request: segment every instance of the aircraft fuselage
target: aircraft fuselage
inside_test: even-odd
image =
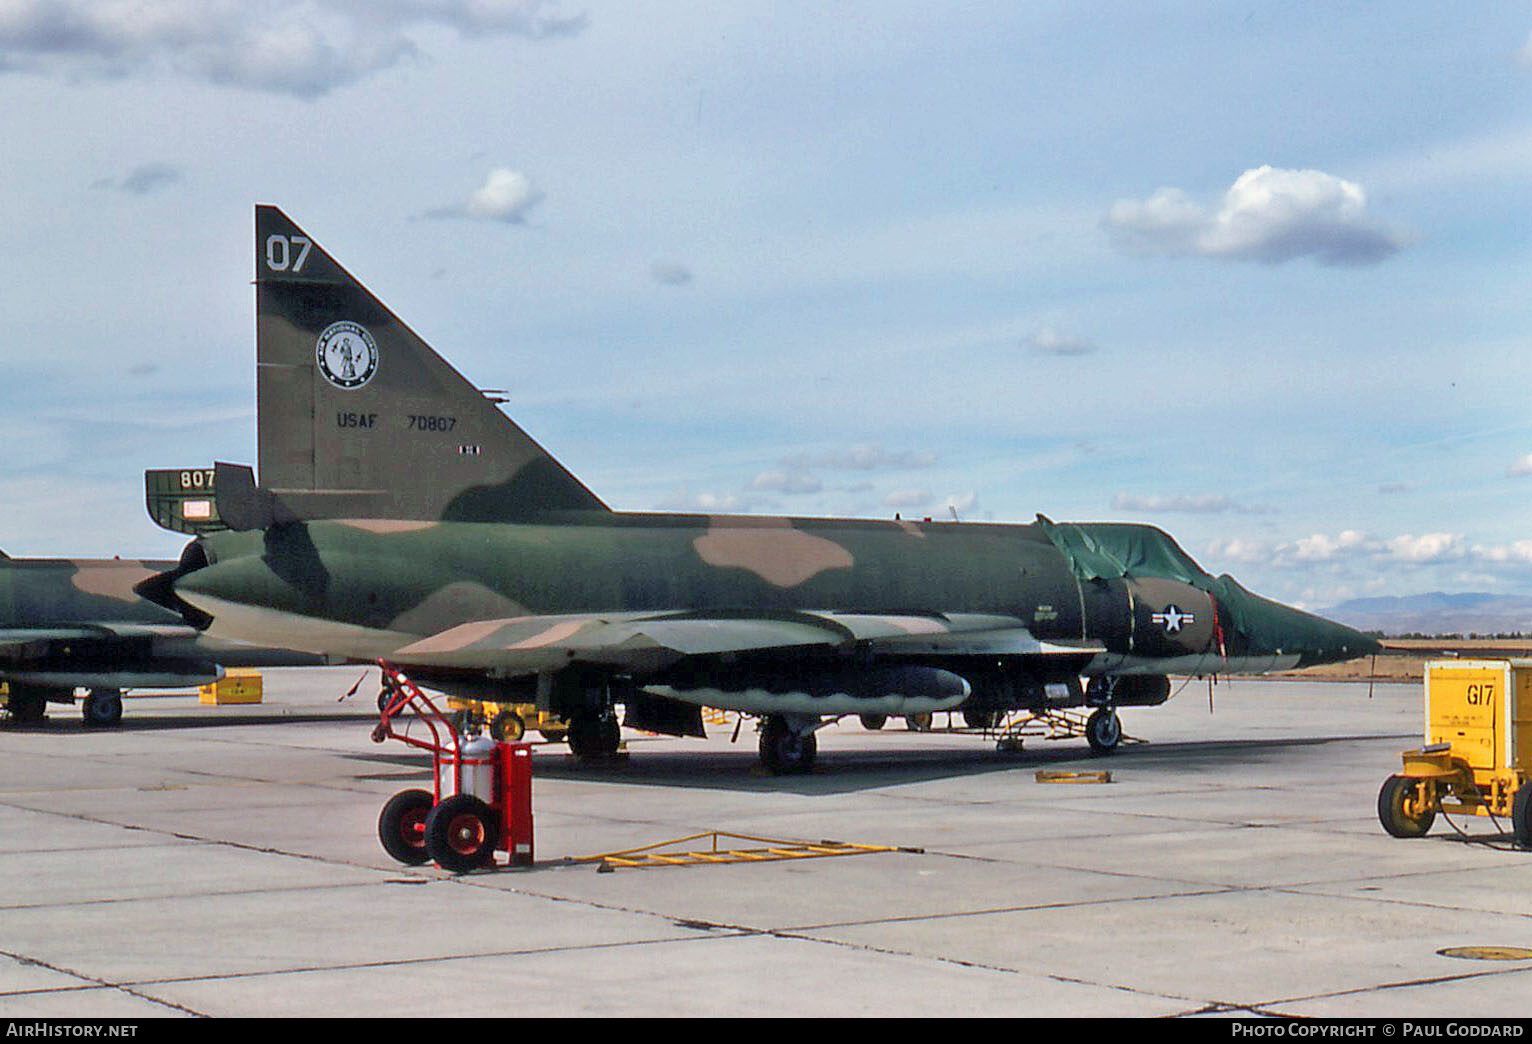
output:
[[[262,532],[213,534],[200,541],[207,564],[177,581],[177,594],[213,617],[212,634],[226,627],[248,639],[364,658],[386,657],[407,642],[473,622],[597,612],[767,613],[827,609],[848,613],[920,613],[924,607],[1015,618],[1039,641],[1077,644],[1083,673],[1215,673],[1277,669],[1362,655],[1371,641],[1353,630],[1248,594],[1230,581],[1188,573],[1190,581],[1160,576],[1084,577],[1038,523],[1017,525],[603,513],[568,513],[544,524],[374,521],[288,523]],[[1284,644],[1264,642],[1235,623],[1242,613],[1279,626]]]

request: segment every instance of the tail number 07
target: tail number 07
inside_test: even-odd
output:
[[[305,237],[274,234],[267,237],[265,246],[267,267],[271,270],[279,272],[286,271],[297,273],[301,272],[312,247],[311,241]]]

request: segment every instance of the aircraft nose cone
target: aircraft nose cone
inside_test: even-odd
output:
[[[1372,637],[1343,624],[1250,593],[1225,576],[1220,580],[1219,607],[1229,613],[1249,652],[1254,655],[1297,656],[1297,667],[1342,662],[1371,655],[1380,651],[1382,644]]]
[[[1289,607],[1283,607],[1291,616],[1285,625],[1289,631],[1287,651],[1299,653],[1299,667],[1342,662],[1375,654],[1381,649],[1381,644],[1375,639],[1348,626]]]

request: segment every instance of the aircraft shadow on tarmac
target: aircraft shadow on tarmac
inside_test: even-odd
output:
[[[30,733],[60,737],[77,736],[97,737],[136,732],[152,732],[283,724],[356,722],[360,728],[371,728],[376,718],[345,712],[319,712],[283,713],[268,711],[254,713],[242,712],[237,714],[188,712],[174,715],[158,714],[152,717],[126,718],[118,725],[106,730],[87,726],[76,713],[63,710],[50,713],[49,718],[39,723],[0,722],[0,734]]]
[[[992,741],[974,736],[975,746],[910,749],[893,736],[885,747],[838,750],[827,745],[814,772],[804,776],[774,776],[758,766],[752,742],[727,750],[646,749],[643,737],[628,738],[628,755],[600,761],[578,760],[561,744],[534,745],[534,778],[715,790],[784,792],[808,795],[832,795],[953,778],[1050,769],[1160,772],[1173,768],[1230,777],[1266,760],[1287,757],[1294,748],[1370,740],[1409,742],[1410,736],[1361,735],[1235,740],[1228,739],[1131,745],[1109,758],[1094,757],[1081,745],[1030,747],[1020,752],[997,752]],[[408,774],[381,774],[372,778],[398,780],[414,777],[430,782],[430,763],[425,755],[407,751],[352,754],[352,758],[417,770]]]
[[[577,760],[563,743],[534,743],[534,774],[540,778],[733,791],[765,791],[829,795],[952,778],[1052,768],[1085,771],[1153,771],[1172,767],[1222,775],[1243,771],[1268,758],[1286,757],[1294,748],[1381,739],[1406,745],[1417,737],[1413,733],[1247,739],[1211,738],[1206,740],[1126,744],[1113,757],[1093,757],[1082,743],[1031,744],[1021,751],[996,751],[993,738],[971,736],[971,745],[917,746],[918,736],[889,735],[887,743],[874,748],[823,746],[817,769],[805,776],[774,776],[759,767],[753,735],[727,749],[687,749],[667,739],[663,750],[645,736],[628,734],[625,755],[599,760]],[[116,734],[184,731],[235,726],[280,725],[297,728],[305,723],[352,723],[361,735],[371,730],[377,719],[357,711],[241,712],[235,715],[192,708],[184,714],[129,717],[110,732],[89,728],[76,716],[62,710],[40,724],[4,723],[0,733],[28,733],[60,740]],[[345,756],[398,769],[363,778],[430,782],[430,755],[395,746]]]

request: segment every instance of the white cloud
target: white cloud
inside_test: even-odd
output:
[[[1404,535],[1390,539],[1386,545],[1389,557],[1397,560],[1420,563],[1441,561],[1461,557],[1464,552],[1461,535],[1448,533],[1429,533],[1418,536]]]
[[[425,216],[429,218],[461,218],[515,224],[525,224],[528,213],[544,198],[544,194],[533,185],[529,177],[523,173],[506,167],[499,167],[491,170],[482,186],[472,193],[466,202],[444,206],[427,211]]]
[[[751,484],[752,489],[762,490],[787,494],[810,494],[820,492],[823,488],[822,482],[815,476],[803,472],[785,471],[772,471],[758,474]]]
[[[1520,477],[1532,475],[1532,453],[1520,458],[1509,467],[1506,472],[1508,477]]]
[[[916,508],[923,507],[930,503],[932,495],[927,489],[906,488],[893,491],[883,498],[883,502],[885,506],[897,508]]]
[[[535,188],[526,174],[507,168],[496,168],[490,172],[484,185],[473,193],[465,207],[466,216],[490,220],[515,223],[523,222],[528,211],[543,198],[543,194]]]
[[[1287,550],[1291,557],[1300,561],[1312,561],[1329,560],[1344,555],[1359,553],[1374,553],[1379,546],[1359,531],[1347,530],[1333,538],[1325,534],[1316,534],[1300,539]]]
[[[1114,509],[1125,511],[1192,513],[1219,513],[1229,511],[1234,505],[1228,497],[1219,495],[1185,496],[1142,496],[1120,493],[1114,497],[1112,504]]]
[[[659,503],[658,509],[664,511],[706,512],[717,513],[739,513],[749,509],[751,502],[746,499],[732,494],[692,493],[681,487]]]
[[[878,445],[858,445],[842,450],[833,450],[812,454],[796,454],[782,461],[786,467],[800,467],[809,466],[840,470],[893,470],[926,468],[935,463],[937,454],[925,451],[889,451]]]
[[[1043,327],[1028,337],[1025,342],[1037,353],[1064,357],[1085,355],[1097,351],[1097,345],[1083,338],[1060,332],[1051,327]]]
[[[0,0],[0,70],[112,78],[164,71],[215,84],[315,98],[421,53],[412,30],[446,25],[466,37],[513,35],[536,40],[573,35],[585,27],[585,16],[561,16],[548,0],[283,0],[257,4],[227,0]]]
[[[1466,547],[1462,534],[1443,532],[1399,535],[1384,539],[1373,537],[1359,530],[1349,529],[1336,534],[1316,533],[1292,541],[1265,543],[1232,539],[1216,543],[1211,550],[1219,557],[1245,562],[1259,562],[1287,566],[1379,560],[1401,564],[1425,565],[1472,558],[1490,561],[1519,561],[1522,550],[1532,553],[1532,541],[1521,542],[1509,548]]]
[[[1102,224],[1116,244],[1128,252],[1153,255],[1190,256],[1278,263],[1309,256],[1326,265],[1376,264],[1403,248],[1404,236],[1383,226],[1368,215],[1365,193],[1359,184],[1316,170],[1294,170],[1261,166],[1242,173],[1215,208],[1203,207],[1177,188],[1162,188],[1146,201],[1121,200],[1113,206]]]
[[[1133,512],[1211,514],[1229,512],[1243,514],[1272,514],[1272,508],[1241,504],[1224,495],[1179,495],[1165,496],[1119,493],[1113,498],[1112,505],[1116,510]]]
[[[1272,556],[1271,546],[1258,541],[1250,541],[1237,538],[1231,538],[1226,540],[1217,540],[1209,547],[1209,557],[1216,561],[1231,561],[1243,563],[1265,562],[1270,560]]]
[[[1486,547],[1475,545],[1471,552],[1474,558],[1487,562],[1502,563],[1532,564],[1532,540],[1520,540],[1508,545]]]

